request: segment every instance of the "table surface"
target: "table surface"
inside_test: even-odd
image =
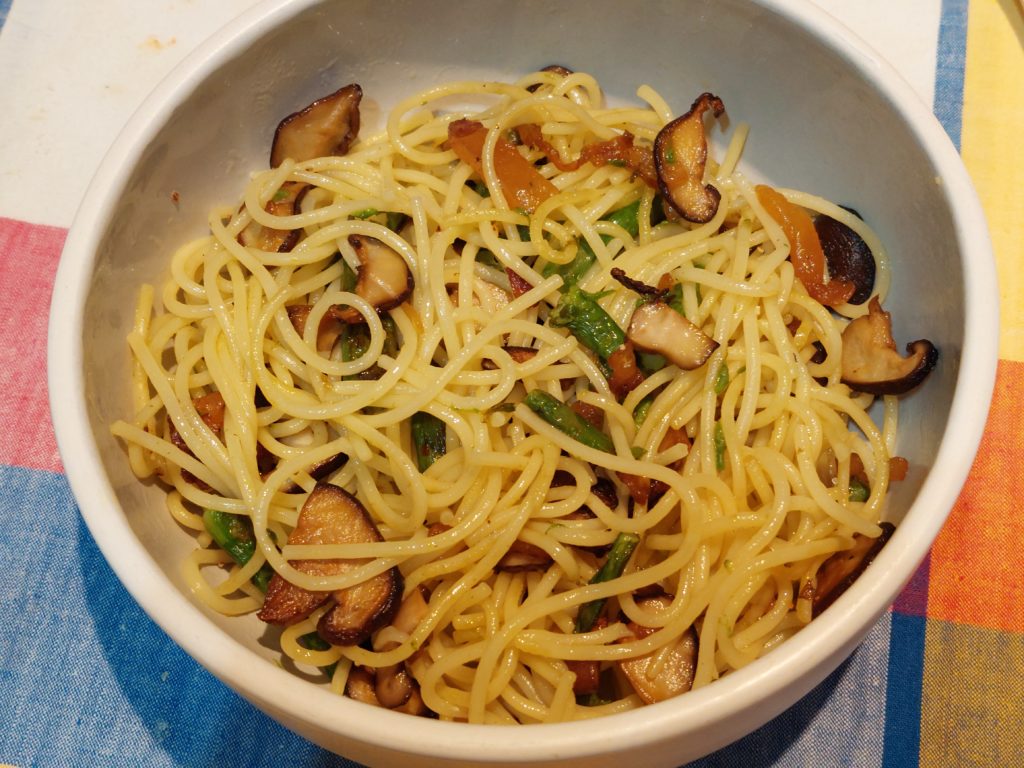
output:
[[[98,552],[68,489],[49,418],[45,373],[46,328],[53,277],[68,227],[107,145],[147,93],[187,53],[255,0],[98,0],[92,4],[54,0],[0,0],[0,104],[0,280],[8,309],[0,315],[0,653],[0,762],[23,766],[107,765],[190,766],[352,766],[272,722],[197,666],[135,605]],[[1000,355],[994,403],[969,481],[920,572],[851,658],[803,700],[760,730],[694,766],[1006,766],[1019,764],[1024,753],[1024,595],[1020,551],[1024,522],[1015,501],[1022,485],[1023,409],[1015,403],[1024,391],[1024,269],[1024,194],[1024,16],[1016,0],[816,0],[894,64],[937,115],[962,155],[985,207],[994,241],[1002,293]]]

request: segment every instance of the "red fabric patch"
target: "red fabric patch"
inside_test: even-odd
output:
[[[1024,516],[1021,503],[1022,481],[1022,436],[1024,432],[1024,363],[1001,360],[998,369],[993,402],[979,451],[964,489],[932,550],[927,617],[1000,630],[1024,632],[1024,580],[1021,576],[1020,550],[1024,535]]]
[[[0,317],[0,462],[32,469],[63,471],[57,449],[50,416],[46,380],[47,327],[51,294],[57,265],[67,233],[66,229],[29,223],[0,217],[0,283],[3,287],[4,309]]]

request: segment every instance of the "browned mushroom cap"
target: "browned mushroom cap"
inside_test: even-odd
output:
[[[379,312],[388,310],[400,305],[409,298],[414,287],[413,276],[404,259],[394,250],[378,239],[362,235],[351,235],[348,239],[355,251],[360,263],[357,272],[357,281],[354,292],[369,303]],[[354,308],[337,305],[331,309],[335,317],[347,323],[363,323],[363,316]]]
[[[194,398],[192,403],[203,422],[215,433],[219,435],[223,429],[226,405],[222,395],[218,392],[214,392]],[[193,452],[177,430],[173,422],[168,417],[167,422],[167,435],[170,442],[189,456],[194,456]],[[212,491],[210,486],[186,470],[182,469],[181,474],[182,479],[200,489],[208,492]]]
[[[938,361],[938,350],[929,340],[916,340],[907,345],[908,357],[902,357],[896,350],[896,345],[892,335],[891,314],[882,310],[877,297],[873,297],[869,303],[869,313],[853,320],[842,333],[843,348],[842,353],[841,380],[855,390],[877,395],[892,395],[905,393],[922,382]]]
[[[416,687],[415,682],[403,663],[377,668],[375,675],[374,691],[381,706],[391,709],[404,705],[412,695]]]
[[[710,221],[718,210],[721,195],[716,188],[703,182],[707,153],[707,145],[703,120],[704,113],[710,109],[716,118],[724,112],[724,104],[720,98],[710,93],[703,93],[695,100],[687,113],[665,125],[655,139],[653,152],[659,190],[668,204],[683,218],[694,223],[704,223]]]
[[[508,572],[519,572],[539,570],[545,570],[552,562],[552,558],[544,549],[520,540],[515,540],[496,566],[496,570]]]
[[[381,706],[375,691],[375,677],[373,671],[361,666],[353,666],[347,678],[345,689],[345,695],[357,701],[374,706]]]
[[[402,577],[396,566],[355,586],[331,592],[311,591],[292,584],[276,573],[271,579],[264,604],[259,613],[259,618],[268,623],[288,625],[303,619],[329,598],[336,604],[320,619],[317,630],[323,639],[335,645],[352,645],[360,643],[381,627],[389,623],[397,610],[402,592]],[[318,483],[308,497],[300,512],[296,526],[289,538],[290,544],[337,544],[381,541],[382,537],[369,514],[359,501],[339,487],[325,483]],[[293,564],[298,570],[315,575],[340,575],[360,565],[360,561],[334,559],[297,561]]]
[[[317,330],[316,347],[318,352],[322,355],[329,355],[342,331],[343,325],[339,319],[331,312],[325,312],[321,319]],[[304,333],[306,322],[313,305],[293,305],[285,308],[293,326],[300,335]]]
[[[693,685],[698,649],[698,637],[692,625],[664,652],[660,649],[641,657],[620,661],[620,668],[642,700],[649,705],[688,692]],[[653,613],[663,612],[671,606],[671,600],[664,595],[637,601],[637,605]],[[629,627],[636,638],[641,639],[657,630],[630,622]],[[657,660],[659,662],[658,673],[652,677],[648,675],[649,666]]]
[[[537,354],[538,350],[531,347],[506,345],[501,348],[517,363],[524,363],[532,359]],[[494,361],[488,358],[484,358],[481,362],[481,367],[486,370],[496,370],[498,367]]]
[[[812,615],[816,617],[833,603],[859,577],[890,538],[895,529],[894,524],[883,522],[881,526],[882,531],[878,538],[872,538],[859,534],[854,534],[852,547],[829,557],[818,570],[813,590]]]
[[[699,368],[720,345],[695,325],[665,302],[658,300],[642,304],[633,312],[626,336],[638,349],[663,355],[668,360],[684,370]]]
[[[298,242],[302,233],[302,229],[277,229],[264,226],[252,220],[238,235],[237,240],[243,245],[270,252],[290,252]],[[297,182],[285,182],[278,191],[266,205],[264,210],[273,215],[280,216],[293,215],[298,212],[302,200],[311,185]]]
[[[874,256],[865,242],[856,232],[846,225],[822,213],[814,219],[814,227],[817,233],[827,262],[830,279],[851,282],[856,287],[848,302],[856,305],[861,304],[869,299],[874,286],[876,267]]]
[[[342,453],[338,453],[333,456],[328,457],[308,467],[305,471],[309,475],[315,480],[323,480],[342,467],[346,462],[348,458],[346,454]],[[303,487],[293,480],[288,480],[281,487],[282,492],[291,494],[304,492]]]
[[[573,74],[572,70],[557,64],[553,64],[543,67],[540,71],[559,75],[564,78]],[[535,84],[528,87],[527,90],[532,93],[536,91],[540,86],[540,84]]]
[[[303,109],[288,116],[280,122],[275,132],[270,157],[270,167],[278,167],[287,157],[299,162],[319,157],[346,154],[352,142],[358,134],[360,121],[359,105],[362,97],[361,87],[356,84],[350,84],[329,95],[315,101]]]

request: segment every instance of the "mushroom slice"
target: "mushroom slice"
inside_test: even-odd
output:
[[[656,300],[641,304],[633,313],[626,335],[634,346],[644,351],[660,354],[683,370],[691,370],[700,367],[720,345],[695,325],[664,301]]]
[[[321,355],[328,356],[340,335],[343,327],[340,321],[334,316],[333,312],[325,312],[321,319],[317,330],[316,349]],[[293,305],[285,308],[293,326],[300,335],[304,333],[306,322],[312,309],[312,305]]]
[[[381,627],[389,623],[399,607],[403,581],[396,566],[359,584],[332,592],[307,590],[292,584],[276,573],[271,580],[264,604],[258,615],[266,623],[289,625],[303,619],[329,598],[336,604],[319,620],[317,631],[325,641],[343,646],[359,644]],[[289,544],[338,544],[382,541],[382,537],[368,512],[357,499],[339,487],[326,483],[318,483],[308,497],[300,512],[296,526],[289,538]],[[332,559],[295,561],[294,566],[299,570],[314,575],[340,575],[362,564],[359,560]]]
[[[707,156],[707,145],[703,120],[704,113],[710,109],[715,117],[721,116],[725,109],[722,100],[713,94],[705,92],[696,99],[687,113],[665,125],[656,136],[653,153],[659,190],[668,204],[683,218],[694,223],[705,223],[711,220],[717,212],[721,195],[715,187],[703,181]]]
[[[406,668],[404,662],[377,669],[374,678],[374,690],[380,705],[390,709],[398,708],[407,703],[416,689],[416,683]]]
[[[359,666],[353,666],[347,678],[345,689],[345,695],[357,701],[374,706],[381,706],[375,691],[375,676],[373,672],[365,667]]]
[[[269,252],[290,252],[298,242],[302,233],[302,229],[278,229],[265,226],[252,220],[237,236],[237,240],[243,245]],[[297,213],[303,197],[310,188],[310,185],[298,182],[285,182],[266,205],[265,210],[272,215],[279,216],[293,215]]]
[[[922,382],[938,361],[938,349],[929,341],[924,339],[911,342],[907,346],[908,357],[902,357],[897,351],[892,334],[891,313],[883,311],[876,295],[870,300],[868,314],[852,320],[842,334],[843,347],[842,352],[841,381],[855,390],[877,395],[892,395],[905,393]]]
[[[305,472],[315,480],[323,480],[339,469],[346,463],[348,456],[344,453],[339,453],[326,458],[306,468]],[[305,491],[300,485],[293,480],[288,480],[281,487],[282,492],[291,494]]]
[[[319,157],[346,154],[352,142],[358,134],[360,123],[359,105],[362,97],[362,88],[357,84],[350,84],[329,95],[315,101],[306,107],[284,118],[278,125],[274,136],[270,157],[270,167],[277,167],[287,158],[300,162]]]
[[[644,656],[623,660],[620,664],[620,668],[642,700],[649,705],[690,691],[693,683],[698,651],[698,635],[692,626],[667,648],[657,650]],[[664,595],[637,601],[637,605],[653,613],[660,613],[668,610],[672,601]],[[628,626],[638,640],[658,630],[631,622]],[[656,675],[649,674],[654,663],[658,664]]]
[[[856,288],[848,300],[850,304],[861,305],[870,298],[875,283],[876,264],[873,254],[863,239],[851,228],[839,221],[821,213],[814,220],[814,227],[818,235],[826,260],[830,277],[835,280],[851,282]]]
[[[517,572],[545,570],[552,564],[552,558],[546,551],[539,547],[517,539],[510,546],[507,552],[496,565],[496,570],[507,572]]]
[[[530,360],[537,354],[538,350],[532,347],[509,345],[505,345],[501,348],[511,357],[514,362],[521,364]],[[485,358],[481,360],[481,368],[485,370],[497,370],[498,366],[494,361],[489,358]]]
[[[881,525],[882,532],[876,539],[859,534],[854,534],[852,548],[837,553],[828,558],[817,571],[813,588],[812,615],[816,617],[833,603],[859,577],[890,538],[895,529],[894,525],[884,521]]]
[[[409,298],[414,286],[413,276],[404,259],[394,250],[378,239],[362,235],[352,235],[347,239],[354,249],[359,262],[356,285],[353,291],[380,312],[397,307]],[[353,324],[365,322],[363,317],[355,308],[336,305],[332,309],[334,316],[347,323]]]

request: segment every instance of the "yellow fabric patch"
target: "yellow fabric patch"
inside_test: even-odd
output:
[[[1001,321],[1000,358],[1024,362],[1024,272],[1021,268],[1024,252],[1024,144],[1019,127],[1024,124],[1024,18],[1017,0],[976,0],[969,5],[961,153],[979,194],[989,225],[995,250],[1001,295]]]
[[[925,635],[925,672],[922,688],[922,708],[919,768],[949,768],[953,766],[1020,766],[1024,747],[1024,733],[1019,726],[1024,720],[1024,636],[930,619],[927,623]]]

